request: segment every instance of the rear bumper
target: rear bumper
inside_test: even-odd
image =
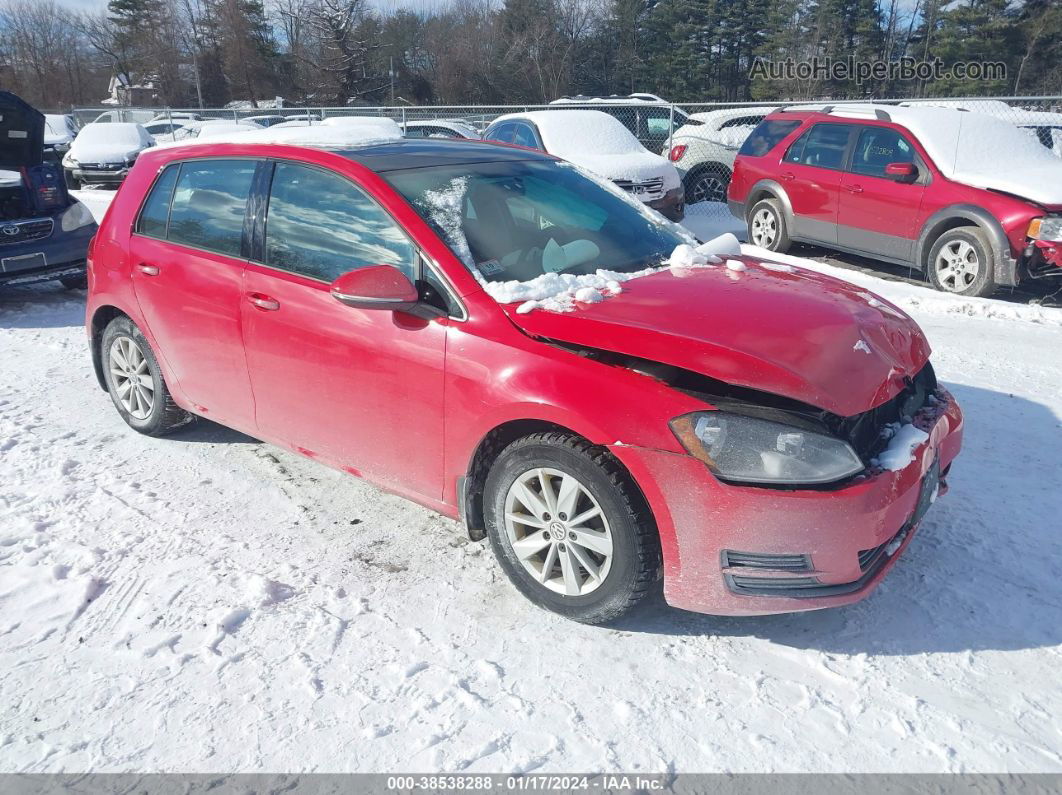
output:
[[[80,274],[84,272],[88,245],[98,226],[93,223],[70,232],[62,232],[57,215],[52,235],[44,239],[11,245],[0,245],[0,284],[22,284]],[[39,259],[35,262],[29,259],[14,262],[10,260],[43,253],[44,261],[41,265]]]
[[[864,599],[887,574],[919,530],[913,518],[926,474],[936,467],[945,474],[962,446],[963,419],[960,409],[952,398],[945,412],[937,419],[926,442],[915,453],[915,460],[900,472],[883,471],[836,490],[776,490],[724,484],[714,478],[703,464],[687,455],[623,446],[611,447],[641,485],[657,520],[664,561],[664,590],[667,603],[683,609],[722,615],[757,615],[804,611],[844,605]]]

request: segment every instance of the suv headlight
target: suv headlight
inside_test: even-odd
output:
[[[703,462],[722,480],[759,484],[808,485],[831,483],[861,472],[865,465],[848,443],[834,437],[786,424],[720,411],[706,411],[684,415],[671,421],[672,430],[689,453]]]
[[[79,202],[75,202],[72,206],[67,209],[62,215],[61,220],[61,227],[64,232],[70,232],[94,222],[93,217],[85,205]]]
[[[1045,217],[1033,219],[1030,223],[1027,234],[1030,238],[1054,242],[1058,241],[1062,241],[1062,216],[1047,216]]]
[[[79,165],[79,161],[76,159],[68,152],[64,157],[62,161],[63,166],[69,168],[77,168]]]

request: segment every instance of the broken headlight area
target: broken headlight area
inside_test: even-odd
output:
[[[705,411],[684,415],[672,421],[671,426],[676,436],[691,455],[705,463],[717,477],[730,482],[792,486],[828,484],[843,480],[864,470],[863,462],[847,442],[837,438],[793,425],[721,411]]]

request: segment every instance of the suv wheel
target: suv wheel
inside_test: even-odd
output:
[[[631,480],[607,451],[566,433],[539,433],[515,441],[502,451],[487,476],[484,499],[486,525],[495,555],[512,583],[533,603],[571,619],[592,625],[620,618],[644,598],[657,581],[660,570],[659,542],[655,526],[644,500]]]
[[[928,262],[928,275],[932,284],[939,290],[959,295],[981,297],[989,295],[995,290],[994,273],[994,258],[988,236],[978,227],[960,227],[944,232],[931,247]]]
[[[711,164],[697,171],[687,182],[685,189],[687,205],[702,202],[725,202],[727,198],[727,192],[731,177],[730,170],[719,164]]]
[[[130,427],[146,435],[159,436],[191,422],[195,417],[176,405],[164,381],[156,358],[141,331],[129,318],[120,317],[111,321],[105,329],[101,339],[101,357],[108,391],[118,412]]]
[[[766,199],[758,202],[753,207],[747,218],[749,242],[762,248],[779,253],[784,253],[790,248],[791,244],[780,203],[775,199]]]

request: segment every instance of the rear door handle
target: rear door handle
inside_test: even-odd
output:
[[[280,305],[278,301],[266,295],[259,293],[250,293],[247,295],[248,301],[262,311],[275,311],[279,309]]]
[[[863,188],[859,185],[846,185],[845,187],[850,193],[857,194],[863,192]]]
[[[795,177],[794,173],[788,172],[783,172],[780,176],[780,178],[786,181],[792,181]]]
[[[145,263],[141,263],[136,267],[144,274],[150,276],[154,276],[158,275],[160,271],[159,267]]]

